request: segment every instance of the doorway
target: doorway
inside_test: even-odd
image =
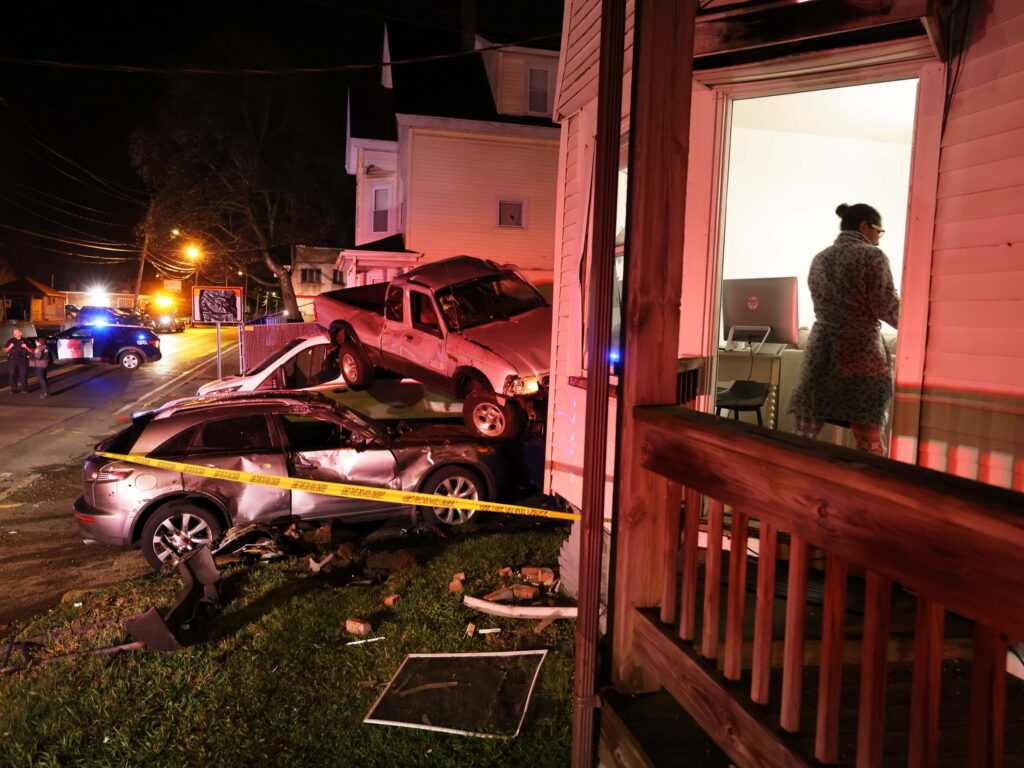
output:
[[[716,404],[720,413],[792,433],[795,419],[787,412],[789,397],[798,380],[807,334],[814,321],[814,310],[807,284],[808,269],[814,256],[833,242],[839,230],[836,205],[866,202],[881,212],[886,233],[880,246],[888,257],[895,284],[899,287],[903,266],[918,79],[905,79],[751,98],[732,97],[723,115],[724,126],[718,281],[717,304]],[[820,435],[823,440],[852,445],[848,431],[829,427]],[[742,333],[738,343],[726,345],[731,328],[745,325],[773,330]],[[895,354],[896,330],[883,324],[883,334],[891,353]],[[741,323],[747,309],[756,310],[757,323]],[[743,307],[723,306],[723,300],[735,305],[737,295]]]

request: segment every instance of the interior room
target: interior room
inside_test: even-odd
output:
[[[790,392],[796,384],[807,334],[814,321],[814,309],[806,281],[812,258],[835,241],[839,228],[836,205],[866,202],[881,212],[885,233],[879,244],[888,257],[897,291],[902,273],[917,81],[911,79],[733,101],[723,187],[722,281],[795,277],[797,334],[783,333],[784,327],[794,321],[786,294],[788,286],[746,291],[748,284],[739,284],[762,319],[751,326],[778,326],[770,336],[757,332],[746,332],[745,343],[725,345],[730,329],[720,318],[716,409],[720,414],[792,432],[795,420],[786,411]],[[820,439],[848,443],[847,431],[826,427]],[[891,351],[895,352],[895,330],[883,323],[882,330]]]

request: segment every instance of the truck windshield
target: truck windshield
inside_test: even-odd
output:
[[[436,296],[448,327],[455,332],[499,320],[504,320],[547,304],[542,295],[527,282],[513,272],[502,272],[494,276],[479,278],[453,285],[438,292]]]

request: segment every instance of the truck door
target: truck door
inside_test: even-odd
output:
[[[450,364],[446,354],[446,339],[432,297],[429,293],[411,288],[408,293],[409,301],[409,323],[401,335],[399,344],[400,352],[409,370],[408,375],[425,384],[437,387],[446,388],[451,375]]]
[[[414,375],[409,372],[408,361],[402,356],[402,349],[403,337],[408,326],[406,319],[405,292],[401,286],[389,286],[386,296],[384,307],[384,321],[380,343],[382,360],[385,368],[401,375]]]

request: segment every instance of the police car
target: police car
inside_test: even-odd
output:
[[[161,358],[159,337],[150,329],[139,326],[130,326],[97,324],[71,327],[46,340],[53,359],[60,360],[117,364],[128,370],[133,370],[144,363],[153,362]]]

